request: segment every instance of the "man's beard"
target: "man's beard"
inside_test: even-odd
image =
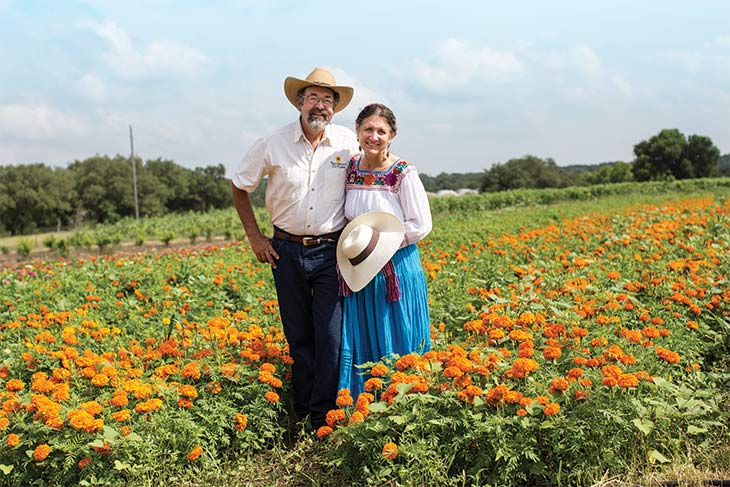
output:
[[[326,118],[326,115],[324,115],[325,118],[314,118],[315,113],[309,112],[307,123],[313,130],[318,131],[324,130],[329,123],[329,122]],[[315,115],[322,115],[320,112]]]

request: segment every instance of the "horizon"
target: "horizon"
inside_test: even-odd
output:
[[[452,1],[447,8],[435,0],[345,5],[326,0],[295,7],[279,0],[234,0],[217,2],[214,8],[192,1],[121,2],[110,0],[71,0],[63,2],[0,0],[0,53],[3,58],[3,87],[0,91],[0,165],[41,163],[58,168],[97,155],[130,155],[129,126],[134,127],[134,154],[144,160],[165,159],[187,168],[224,164],[228,177],[255,139],[295,120],[298,114],[285,98],[282,85],[286,76],[305,77],[316,65],[329,68],[339,83],[355,87],[353,103],[334,117],[334,123],[351,127],[359,108],[375,100],[392,107],[398,119],[399,133],[393,145],[396,154],[413,162],[422,174],[482,172],[495,164],[529,155],[554,160],[559,167],[633,161],[633,146],[669,128],[709,137],[723,155],[730,152],[730,3],[718,0],[693,3],[682,1],[635,3],[624,0],[607,5],[589,5],[573,0],[560,2],[558,6],[519,1],[509,5]]]

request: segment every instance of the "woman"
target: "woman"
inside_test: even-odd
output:
[[[428,198],[414,165],[390,152],[390,145],[397,134],[396,119],[392,111],[382,104],[372,104],[365,107],[357,117],[355,129],[362,152],[350,161],[347,169],[345,215],[348,220],[373,211],[390,213],[402,222],[404,236],[399,248],[382,270],[361,290],[353,293],[344,285],[343,326],[339,389],[349,389],[353,397],[364,391],[364,369],[356,366],[396,354],[402,356],[413,352],[422,353],[430,350],[430,324],[426,283],[416,243],[430,232],[432,224]]]

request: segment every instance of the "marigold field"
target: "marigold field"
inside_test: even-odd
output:
[[[196,250],[36,261],[0,271],[0,485],[438,485],[591,485],[617,478],[635,481],[730,478],[729,386],[730,318],[730,190],[721,188],[686,194],[613,196],[587,201],[489,211],[435,211],[434,232],[418,245],[429,285],[432,325],[432,350],[422,356],[408,355],[362,366],[368,392],[356,398],[341,390],[327,426],[311,432],[290,420],[289,355],[269,269],[257,263],[246,243],[228,242]]]

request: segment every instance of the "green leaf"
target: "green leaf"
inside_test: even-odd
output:
[[[0,464],[0,469],[5,475],[9,475],[13,469],[15,467],[12,465],[8,465]]]
[[[694,426],[693,425],[689,425],[687,429],[687,433],[690,434],[698,434],[705,433],[709,430],[707,428],[703,428]]]
[[[648,420],[640,418],[635,418],[632,423],[645,435],[649,435],[654,427],[654,423]]]
[[[380,413],[386,411],[388,407],[388,404],[384,402],[378,402],[371,404],[369,407],[369,411],[372,413]]]
[[[119,433],[114,429],[104,424],[103,429],[103,439],[110,443],[114,443],[117,438],[119,437]]]
[[[122,462],[118,460],[115,460],[114,465],[115,469],[120,471],[125,470],[129,470],[131,467],[131,465],[127,463]]]
[[[662,463],[667,463],[671,461],[668,459],[663,455],[659,452],[655,450],[651,450],[649,453],[649,459],[651,463],[659,462]]]
[[[402,415],[391,415],[389,418],[392,422],[398,425],[402,425],[406,423],[408,419]]]

